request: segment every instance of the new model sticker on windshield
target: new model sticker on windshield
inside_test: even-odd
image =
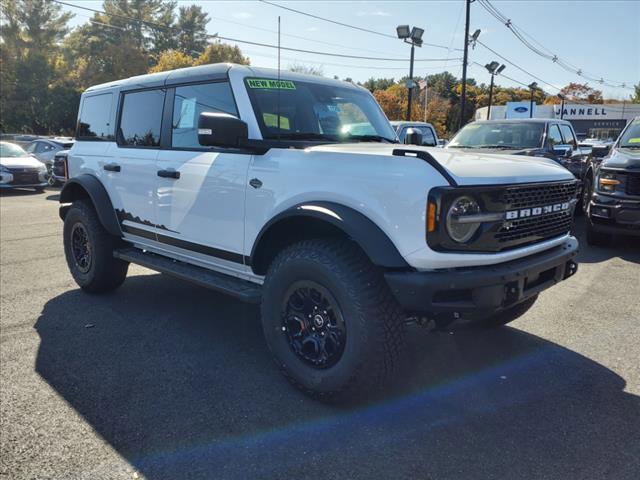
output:
[[[296,88],[294,82],[286,80],[266,79],[247,79],[247,84],[249,88],[258,89],[274,89],[295,90]]]
[[[637,138],[630,138],[627,143],[633,144],[640,143],[640,137],[635,137]]]

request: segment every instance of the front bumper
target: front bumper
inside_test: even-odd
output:
[[[640,236],[640,200],[635,200],[627,197],[621,198],[605,195],[601,195],[596,193],[593,196],[589,206],[589,220],[593,229],[604,233]]]
[[[386,272],[385,278],[392,292],[407,314],[425,316],[438,321],[467,320],[476,320],[484,318],[517,304],[531,297],[576,273],[577,265],[574,259],[578,251],[578,241],[573,237],[569,237],[563,244],[540,253],[504,263],[478,267],[471,267],[425,272]]]

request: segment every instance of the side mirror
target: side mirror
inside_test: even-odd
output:
[[[605,157],[609,154],[610,150],[611,147],[607,145],[594,145],[592,148],[591,152],[593,157],[597,158],[601,158]]]
[[[239,147],[248,140],[248,128],[247,123],[232,115],[224,113],[204,112],[199,115],[198,124],[198,140],[200,145],[207,146],[234,147]]]
[[[572,152],[572,147],[571,145],[567,145],[561,144],[563,145],[555,145],[552,150],[554,155],[559,157],[566,158],[570,157]]]
[[[405,136],[404,143],[405,144],[413,145],[417,145],[422,146],[422,134],[418,129],[408,128]]]

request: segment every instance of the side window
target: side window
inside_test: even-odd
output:
[[[220,82],[176,87],[175,92],[172,126],[172,146],[180,148],[200,148],[197,131],[198,118],[201,112],[220,112],[238,115],[229,82]]]
[[[165,91],[163,90],[148,90],[136,92],[125,93],[123,101],[118,132],[118,144],[122,146],[143,147],[158,147],[160,144],[160,133]]]
[[[96,95],[84,97],[81,108],[76,135],[77,140],[100,140],[113,141],[114,137],[111,119],[113,93]]]
[[[564,140],[564,144],[571,145],[575,150],[577,147],[577,142],[573,133],[572,128],[567,125],[564,124],[559,126]]]
[[[40,142],[31,142],[25,149],[25,151],[29,153],[34,153],[36,149]]]
[[[547,139],[549,147],[553,148],[555,145],[559,145],[563,143],[563,140],[559,129],[557,124],[553,124],[549,126]]]
[[[422,133],[423,137],[422,139],[423,145],[436,145],[436,140],[433,132],[431,128],[427,127],[424,127],[420,129]]]

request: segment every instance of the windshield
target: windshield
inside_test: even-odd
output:
[[[19,157],[23,157],[29,155],[19,146],[14,144],[8,143],[0,143],[0,157],[7,157],[12,158]]]
[[[640,149],[640,118],[636,118],[638,119],[633,120],[631,124],[624,132],[621,137],[619,144],[620,148],[629,148]]]
[[[448,148],[496,148],[515,149],[538,148],[542,145],[542,141],[544,129],[544,123],[525,122],[521,123],[492,123],[471,123],[458,132],[448,145]]]
[[[397,142],[395,132],[371,94],[353,88],[309,82],[304,82],[284,80],[280,81],[280,89],[278,94],[278,80],[247,78],[245,83],[264,139],[328,140],[333,142],[362,141]]]

